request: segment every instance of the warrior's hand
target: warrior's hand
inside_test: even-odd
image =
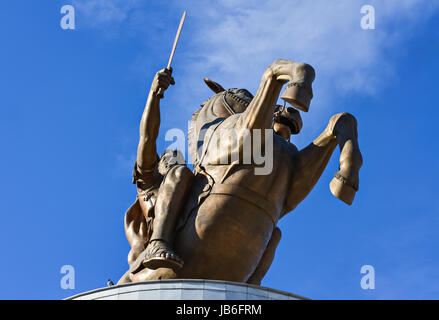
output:
[[[156,93],[163,93],[169,86],[170,85],[174,85],[175,83],[174,79],[172,76],[172,68],[166,68],[157,72],[154,78],[152,86],[152,90]]]

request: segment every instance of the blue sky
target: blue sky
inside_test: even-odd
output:
[[[338,167],[339,150],[335,152],[322,177],[308,198],[279,223],[283,236],[274,262],[262,285],[317,299],[439,299],[439,232],[437,121],[437,85],[439,37],[439,3],[435,1],[277,1],[171,1],[167,2],[126,0],[18,1],[3,3],[0,13],[0,36],[2,40],[0,83],[1,202],[0,245],[0,299],[60,299],[81,292],[105,286],[108,278],[116,282],[127,268],[126,258],[129,248],[123,229],[124,212],[135,198],[136,191],[131,182],[131,172],[136,150],[140,118],[153,74],[166,65],[181,13],[186,9],[188,14],[173,64],[176,85],[166,92],[162,105],[162,122],[158,147],[160,152],[170,143],[164,141],[164,133],[171,128],[186,130],[189,116],[211,93],[201,80],[207,76],[227,87],[243,87],[255,92],[264,69],[277,57],[307,62],[316,68],[315,95],[308,114],[302,114],[305,128],[293,141],[300,149],[312,141],[325,127],[331,115],[344,110],[353,113],[359,121],[359,140],[364,159],[360,175],[360,189],[353,205],[349,207],[331,195],[328,185]],[[76,8],[76,30],[62,30],[60,8],[67,3]],[[374,31],[360,28],[361,8],[365,4],[374,5],[376,15]],[[75,290],[63,290],[60,286],[62,265],[72,265],[75,269]],[[375,266],[375,290],[363,290],[360,285],[362,265]]]

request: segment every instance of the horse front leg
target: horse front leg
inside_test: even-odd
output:
[[[330,190],[336,197],[348,204],[352,204],[355,194],[359,184],[359,170],[362,164],[362,159],[358,144],[357,135],[357,123],[355,117],[348,113],[342,113],[332,116],[325,130],[310,145],[299,151],[296,157],[291,160],[295,163],[294,174],[289,189],[285,207],[283,211],[282,216],[291,211],[309,194],[321,176],[328,163],[333,152],[338,144],[341,150],[340,163],[340,169],[330,184]]]
[[[326,130],[310,144],[306,147],[299,151],[297,155],[291,159],[294,166],[294,172],[291,180],[285,205],[281,217],[296,208],[297,205],[306,198],[320,178],[330,159],[337,145],[337,142],[334,135],[333,135]]]
[[[260,84],[256,93],[250,104],[241,115],[237,123],[237,128],[256,129],[268,129],[272,128],[273,114],[282,87],[287,81],[294,85],[297,90],[293,90],[293,97],[288,101],[303,105],[308,104],[312,96],[305,99],[303,98],[312,91],[312,83],[315,77],[315,71],[310,65],[285,59],[280,59],[273,62],[265,71],[262,77]]]
[[[335,137],[340,148],[340,167],[330,184],[330,189],[334,196],[341,200],[349,205],[352,204],[356,193],[359,187],[359,171],[363,162],[358,143],[357,122],[354,116],[348,113],[341,113],[332,117],[328,128]]]

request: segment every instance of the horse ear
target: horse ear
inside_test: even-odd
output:
[[[216,93],[216,94],[226,90],[221,86],[221,85],[214,81],[208,78],[204,78],[204,81],[211,90]]]

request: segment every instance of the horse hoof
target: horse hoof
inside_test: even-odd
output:
[[[335,176],[330,183],[330,190],[333,195],[347,204],[350,205],[353,203],[355,195],[357,191],[355,188],[346,183],[346,179],[341,176],[340,174],[336,174]]]
[[[304,112],[308,112],[311,100],[313,96],[311,87],[304,84],[293,83],[289,83],[286,88],[281,98],[282,99],[289,104]]]

